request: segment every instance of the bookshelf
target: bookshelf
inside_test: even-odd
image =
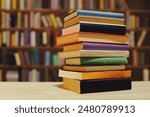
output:
[[[63,50],[60,48],[55,46],[55,37],[61,34],[60,30],[62,26],[62,22],[63,16],[68,10],[64,9],[60,10],[64,4],[60,4],[58,8],[51,8],[48,3],[52,0],[43,0],[45,1],[39,0],[0,0],[0,60],[0,81],[56,81],[61,80],[57,76],[57,71],[60,67],[57,52]],[[14,74],[11,78],[7,78],[11,76],[10,74]],[[13,78],[15,76],[18,78]]]
[[[38,74],[39,79],[35,79],[32,81],[57,81],[60,80],[57,76],[57,71],[60,66],[57,54],[58,51],[62,51],[62,48],[55,47],[55,37],[61,34],[61,30],[63,21],[63,17],[72,10],[77,9],[86,9],[95,10],[120,12],[124,12],[126,17],[127,32],[130,38],[130,49],[129,47],[130,55],[128,68],[131,68],[133,71],[133,80],[144,80],[143,76],[149,76],[150,68],[150,62],[148,61],[150,57],[149,53],[150,49],[150,42],[149,38],[150,24],[149,18],[150,10],[149,1],[143,0],[88,0],[0,0],[0,62],[0,80],[7,81],[6,74],[7,76],[7,71],[18,71],[19,76],[18,81],[31,81],[24,77],[30,77],[33,75]],[[14,56],[15,53],[19,54],[20,64],[17,64],[17,60]],[[8,60],[8,56],[15,60],[14,64],[9,58]],[[142,40],[138,46],[137,45],[140,36],[140,40]],[[149,71],[149,72],[142,72],[145,70]],[[38,55],[40,57],[34,57]],[[47,59],[47,63],[45,62]],[[146,73],[146,75],[143,74]]]

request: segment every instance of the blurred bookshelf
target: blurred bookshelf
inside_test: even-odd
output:
[[[150,4],[148,0],[86,0],[0,0],[0,63],[0,80],[3,81],[60,81],[58,75],[58,69],[62,66],[60,65],[61,61],[58,57],[58,52],[63,50],[61,47],[56,47],[55,37],[61,35],[61,29],[63,25],[63,17],[72,10],[79,9],[95,10],[100,11],[105,11],[124,12],[126,17],[125,23],[127,27],[127,34],[129,35],[130,45],[129,49],[130,53],[129,64],[127,67],[133,69],[133,80],[148,80],[150,75],[150,64],[149,60],[150,56],[150,39],[149,41],[150,33]],[[11,74],[13,74],[11,79]]]

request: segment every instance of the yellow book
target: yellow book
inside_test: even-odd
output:
[[[100,5],[100,10],[104,10],[104,0],[101,0],[99,1]]]
[[[5,0],[1,0],[1,9],[5,9],[6,3],[6,1]]]
[[[64,28],[74,25],[81,22],[85,22],[86,24],[86,22],[93,23],[101,23],[112,24],[116,25],[114,24],[119,25],[124,25],[124,19],[115,18],[111,18],[97,17],[91,17],[85,16],[87,17],[78,16],[76,17],[75,17],[65,22],[64,23]]]
[[[12,0],[12,9],[16,9],[17,7],[17,0]]]
[[[21,14],[22,13],[18,12],[18,20],[17,25],[19,29],[21,26]]]
[[[43,45],[47,45],[48,41],[47,34],[47,32],[43,32],[42,35],[42,41]]]
[[[132,28],[136,28],[136,16],[132,15],[131,16],[131,26]]]
[[[50,18],[54,27],[54,28],[58,28],[58,24],[56,18],[54,14],[50,14]]]
[[[16,63],[19,67],[21,65],[21,61],[19,55],[19,53],[17,52],[13,55],[15,55]]]
[[[118,70],[124,70],[125,69],[125,65],[107,65],[101,66],[103,65],[99,66],[77,66],[73,65],[75,66],[69,66],[71,65],[68,66],[67,65],[63,66],[64,71],[65,70],[72,71],[103,71]]]

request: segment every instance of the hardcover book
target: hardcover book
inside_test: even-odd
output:
[[[57,39],[57,46],[63,45],[72,44],[80,42],[95,42],[100,43],[119,44],[128,44],[128,36],[123,35],[119,35],[109,34],[101,33],[85,32],[77,32],[75,33],[74,33],[62,36],[58,36]]]
[[[125,25],[117,25],[111,24],[95,23],[85,22],[81,22],[79,23],[69,27],[65,28],[62,29],[62,35],[66,35],[71,33],[80,32],[92,32],[103,33],[112,34],[116,34],[125,35],[126,33],[126,29]]]
[[[131,77],[131,70],[114,71],[109,71],[93,72],[83,72],[67,71],[59,69],[59,77],[63,77],[73,79],[85,80],[94,79],[100,79],[115,78],[119,78],[121,77],[125,78],[127,77]]]
[[[66,16],[65,15],[64,22],[65,22],[72,18],[76,16],[85,16],[94,17],[98,17],[113,18],[117,18],[124,19],[124,14],[123,13],[119,13],[107,12],[98,11],[86,10],[76,10],[70,13]]]
[[[64,23],[64,28],[74,25],[81,22],[84,22],[97,23],[111,24],[118,25],[124,25],[124,19],[115,18],[111,18],[97,17],[82,16],[78,17],[80,16],[77,16],[65,22]]]
[[[115,57],[109,58],[111,57],[104,58],[106,57],[102,58],[99,58],[95,57],[97,58],[89,57],[82,57],[78,58],[69,58],[65,60],[65,63],[68,65],[116,65],[127,64],[128,63],[127,58],[123,57]]]
[[[120,70],[125,70],[125,65],[108,65],[94,66],[72,66],[68,65],[70,66],[66,65],[64,67],[63,65],[63,70],[72,71],[105,71]]]
[[[63,46],[63,51],[67,51],[78,50],[120,50],[125,51],[126,50],[127,52],[128,48],[128,45],[126,44],[113,44],[101,43],[87,42],[81,42],[79,43],[71,44]]]
[[[66,89],[68,89],[72,91],[80,94],[85,93],[103,92],[110,91],[126,90],[130,90],[131,88],[131,78],[120,78],[114,79],[116,78],[112,79],[105,79],[89,80],[76,80],[67,78],[63,78],[63,87]]]
[[[78,51],[74,51],[60,52],[58,53],[61,59],[62,58],[66,58],[81,57],[129,57],[129,51],[119,51],[105,50],[76,50]]]

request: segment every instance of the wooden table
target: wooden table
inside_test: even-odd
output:
[[[132,82],[132,90],[119,91],[109,92],[92,93],[86,94],[77,94],[68,90],[63,89],[61,86],[62,82],[0,82],[0,99],[5,99],[22,100],[22,99],[29,100],[27,99],[34,100],[46,100],[44,99],[50,100],[54,100],[52,99],[59,100],[66,100],[70,99],[83,100],[92,100],[97,99],[95,100],[104,99],[132,99],[150,99],[150,82],[140,82],[136,81],[138,82]]]

